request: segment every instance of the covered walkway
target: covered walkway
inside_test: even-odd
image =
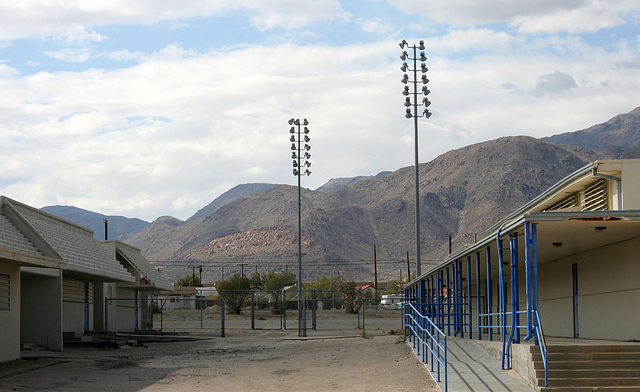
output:
[[[473,340],[469,339],[448,338],[448,392],[535,392],[515,371],[506,371],[501,369],[501,363],[490,355],[485,349]],[[444,375],[438,383],[441,391],[445,391]],[[436,381],[438,375],[433,371],[432,375]],[[425,364],[429,371],[430,366]]]

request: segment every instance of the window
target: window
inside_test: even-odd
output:
[[[0,274],[0,311],[10,311],[10,287],[11,289],[10,275]]]

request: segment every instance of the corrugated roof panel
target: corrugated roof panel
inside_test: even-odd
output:
[[[121,253],[145,278],[148,281],[156,288],[163,290],[168,290],[173,291],[173,287],[165,276],[158,271],[142,256],[140,250],[120,242],[116,242],[117,251]]]
[[[7,217],[0,214],[0,245],[10,249],[22,251],[35,254],[42,256],[42,254]]]
[[[83,227],[53,216],[18,202],[10,201],[15,210],[58,252],[67,263],[65,270],[80,274],[92,275],[92,279],[104,281],[112,280],[129,282],[135,279],[113,258],[104,249],[93,237],[93,232]]]

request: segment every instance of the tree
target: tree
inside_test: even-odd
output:
[[[296,283],[296,274],[289,272],[282,272],[278,274],[273,271],[270,271],[262,276],[263,283],[262,288],[263,290],[270,291],[272,296],[272,300],[271,307],[276,308],[280,300],[280,296],[281,290],[288,286],[292,285]]]
[[[251,286],[254,287],[261,287],[263,283],[263,279],[258,271],[253,271],[249,277]]]
[[[200,280],[198,276],[195,276],[195,280],[194,281],[194,276],[193,274],[189,274],[184,277],[179,279],[176,283],[175,286],[182,287],[200,287],[202,286]]]
[[[385,294],[389,294],[402,293],[404,290],[404,284],[405,283],[400,280],[394,279],[387,282],[385,289],[383,292]]]
[[[241,314],[243,305],[250,295],[251,285],[251,280],[248,278],[239,274],[234,274],[232,278],[228,280],[223,280],[216,283],[216,289],[220,297],[221,297],[228,303],[228,312],[232,314]]]

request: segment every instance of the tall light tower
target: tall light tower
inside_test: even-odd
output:
[[[414,118],[415,164],[415,216],[416,248],[416,275],[421,276],[420,225],[420,213],[419,202],[420,198],[419,189],[419,169],[418,146],[418,117],[430,118],[431,112],[427,109],[431,103],[426,96],[431,92],[426,88],[429,81],[426,76],[428,69],[425,63],[427,58],[424,52],[425,48],[423,39],[419,41],[419,45],[410,46],[404,39],[399,45],[403,51],[400,57],[403,62],[401,69],[404,73],[401,80],[404,85],[403,94],[406,98],[404,104],[406,108],[405,118]],[[425,107],[421,114],[418,113],[418,107]],[[409,54],[405,48],[413,52]],[[421,78],[417,78],[420,72]],[[419,85],[423,86],[419,91]],[[408,75],[412,73],[412,78]]]
[[[301,123],[300,119],[295,119],[291,118],[288,122],[291,126],[290,131],[291,136],[290,141],[292,142],[291,146],[293,163],[293,175],[297,177],[298,185],[298,250],[297,254],[298,262],[298,333],[299,337],[306,337],[306,330],[303,326],[302,291],[302,252],[301,229],[301,176],[312,174],[308,168],[312,165],[309,160],[311,157],[309,151],[312,147],[307,143],[311,140],[308,135],[309,131],[307,127],[309,123],[305,117]]]

